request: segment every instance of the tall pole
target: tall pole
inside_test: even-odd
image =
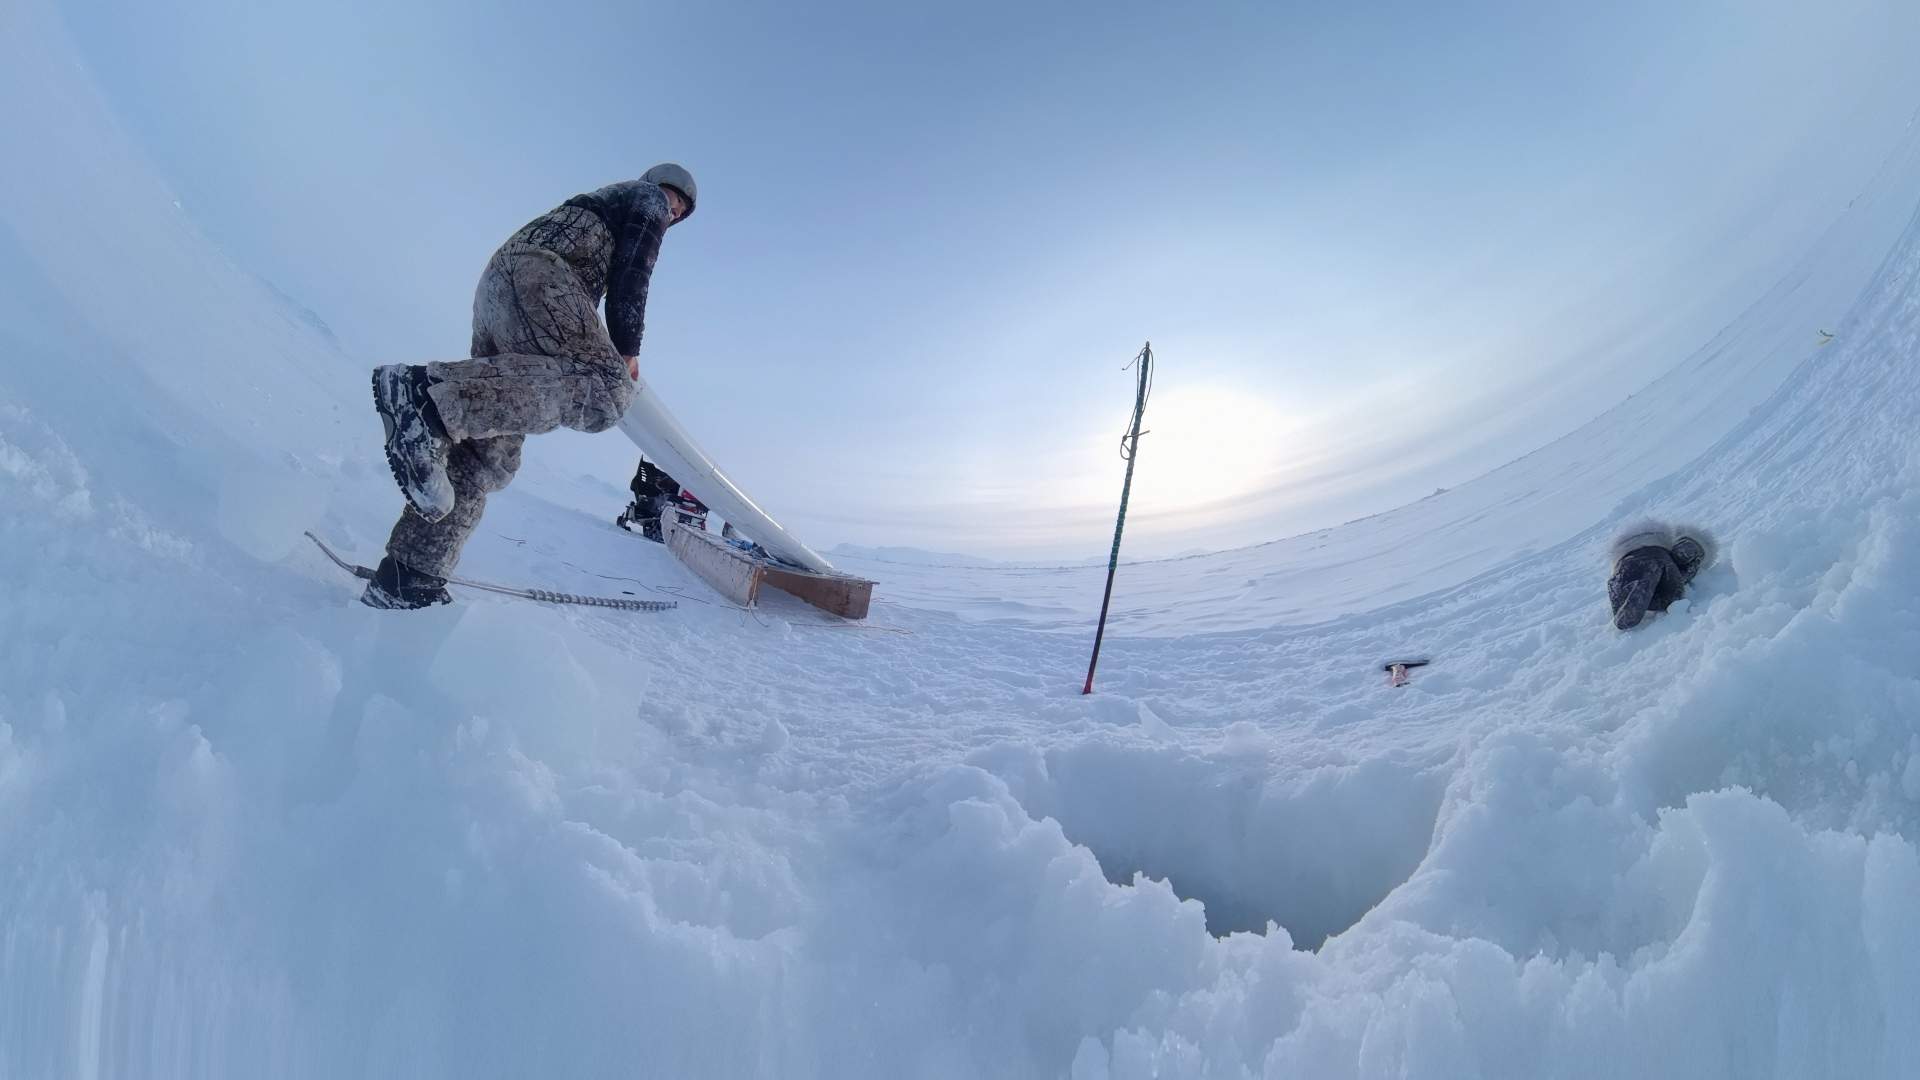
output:
[[[1133,366],[1138,366],[1136,400],[1128,432],[1122,441],[1122,455],[1127,463],[1101,609],[1083,694],[1090,695],[1093,691],[1093,684],[1108,615],[1129,498],[1145,406],[1150,387],[1153,357],[1149,341],[1136,357]]]

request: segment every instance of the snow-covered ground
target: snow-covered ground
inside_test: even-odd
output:
[[[371,558],[396,510],[357,358],[201,238],[119,132],[48,11],[23,2],[0,17],[0,550],[0,1077],[707,1076],[1898,1077],[1920,1066],[1920,615],[1920,474],[1915,143],[1910,138],[1823,246],[1716,343],[1595,424],[1492,475],[1392,514],[1259,548],[1127,567],[1095,697],[1077,694],[1101,571],[846,562],[883,580],[874,619],[854,627],[786,602],[750,614],[720,605],[664,553],[558,497],[584,484],[534,467],[492,506],[464,573],[577,592],[683,597],[667,615],[553,608],[465,591],[454,608],[407,616],[370,613],[299,533],[310,527]],[[1712,525],[1726,546],[1684,607],[1627,636],[1607,628],[1600,549],[1611,526],[1662,512]],[[1435,657],[1407,689],[1385,688],[1378,662],[1408,652]]]

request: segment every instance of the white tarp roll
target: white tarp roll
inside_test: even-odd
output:
[[[650,460],[654,461],[710,509],[776,557],[816,573],[833,573],[831,564],[787,532],[725,475],[660,401],[643,379],[637,383],[634,398],[619,426]]]

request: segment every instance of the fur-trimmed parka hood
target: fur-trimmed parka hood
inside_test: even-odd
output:
[[[1714,562],[1717,552],[1717,544],[1710,531],[1696,526],[1677,524],[1656,520],[1644,520],[1636,523],[1618,533],[1609,547],[1609,565],[1616,565],[1623,556],[1636,549],[1653,546],[1671,549],[1678,540],[1689,537],[1701,544],[1707,554],[1701,565],[1703,569]]]

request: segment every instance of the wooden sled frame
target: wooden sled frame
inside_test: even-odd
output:
[[[752,557],[711,533],[680,525],[670,513],[662,515],[662,529],[667,547],[689,569],[724,597],[750,609],[757,604],[761,587],[767,584],[828,612],[854,621],[868,617],[874,581],[840,574],[822,574],[774,565]]]

